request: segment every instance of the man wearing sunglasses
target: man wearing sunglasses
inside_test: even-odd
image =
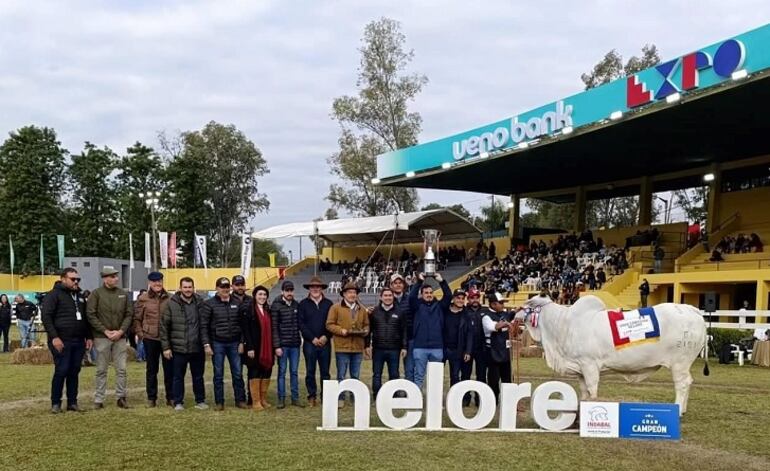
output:
[[[92,349],[93,336],[86,317],[85,299],[81,296],[79,286],[80,278],[75,268],[64,268],[60,279],[42,301],[42,320],[48,336],[48,346],[54,358],[54,371],[51,388],[51,412],[55,414],[62,412],[61,404],[65,383],[67,388],[67,410],[79,412],[78,395],[79,373],[81,369],[81,362],[86,349]]]

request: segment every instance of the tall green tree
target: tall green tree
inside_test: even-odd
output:
[[[437,203],[431,203],[424,206],[419,210],[424,211],[435,209],[441,209],[445,208],[451,210],[470,221],[474,220],[473,219],[469,211],[460,203],[454,205],[448,206],[443,206]]]
[[[683,211],[687,221],[691,223],[704,223],[707,219],[707,211],[709,186],[701,186],[699,187],[691,188],[673,191],[671,204],[679,208]]]
[[[128,240],[128,235],[132,233],[134,240],[134,256],[141,258],[143,247],[143,232],[151,232],[151,217],[149,208],[145,202],[148,192],[162,191],[166,185],[164,164],[159,154],[152,148],[137,142],[126,150],[126,154],[120,157],[118,166],[119,172],[116,178],[116,191],[120,222],[119,229],[119,243],[114,252],[121,257],[128,257],[129,253]]]
[[[490,205],[480,207],[481,217],[477,217],[474,223],[480,229],[485,232],[492,232],[505,230],[505,224],[508,220],[509,214],[507,207],[498,197],[490,202]]]
[[[98,256],[113,255],[118,239],[119,231],[117,202],[115,192],[115,185],[112,175],[117,165],[117,155],[107,147],[100,149],[91,143],[86,141],[84,149],[81,153],[73,156],[68,172],[71,195],[70,227],[76,240],[72,249],[73,254],[81,256]]]
[[[240,233],[249,230],[248,221],[258,213],[268,209],[269,203],[267,196],[259,192],[258,180],[269,171],[260,149],[233,125],[224,125],[212,121],[199,131],[189,131],[160,143],[170,158],[166,174],[168,195],[163,204],[167,211],[162,223],[166,229],[177,231],[178,239],[188,242],[181,248],[186,259],[192,260],[193,238],[195,233],[209,236],[208,252],[213,256],[216,263],[226,267],[238,262],[239,253],[231,250],[232,245],[239,247]]]
[[[0,148],[0,221],[0,257],[4,269],[8,269],[8,238],[12,235],[16,261],[15,272],[22,274],[39,273],[39,248],[41,233],[44,237],[47,271],[57,267],[56,234],[62,232],[64,225],[62,198],[64,192],[66,151],[58,140],[54,130],[46,127],[26,126],[10,133]]]
[[[376,176],[376,156],[382,153],[411,146],[417,143],[422,121],[419,113],[409,111],[409,107],[428,80],[424,75],[406,73],[406,69],[413,59],[414,51],[406,48],[406,39],[399,22],[386,18],[381,18],[365,26],[357,84],[358,96],[343,96],[334,100],[332,116],[341,126],[340,150],[328,159],[332,174],[340,178],[341,183],[331,185],[327,200],[336,208],[342,208],[358,216],[371,216],[391,213],[396,210],[413,211],[417,208],[418,196],[415,189],[375,187],[370,181]]]
[[[532,211],[522,216],[520,222],[523,227],[531,227],[552,229],[571,230],[574,228],[575,207],[574,203],[566,203],[562,204],[554,203],[540,199],[528,198],[525,205]]]

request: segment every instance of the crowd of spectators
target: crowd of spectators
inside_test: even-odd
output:
[[[746,253],[763,252],[763,244],[756,232],[749,235],[741,234],[736,237],[732,236],[726,236],[715,246],[709,260],[714,262],[723,261],[722,254],[737,254]]]
[[[589,289],[600,289],[611,276],[623,273],[628,267],[625,249],[614,246],[606,247],[601,238],[594,239],[591,231],[586,231],[579,235],[574,234],[563,236],[549,243],[533,241],[529,246],[519,246],[513,249],[503,259],[495,259],[489,266],[481,268],[468,276],[461,285],[465,290],[473,286],[485,292],[494,291],[504,293],[518,292],[525,289],[529,291],[548,291],[552,298],[563,304],[570,304],[577,300],[580,292]]]

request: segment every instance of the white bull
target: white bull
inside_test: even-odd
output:
[[[659,325],[660,336],[657,342],[633,345],[620,349],[615,348],[606,307],[599,298],[590,295],[581,298],[573,306],[563,306],[555,303],[548,297],[537,296],[529,300],[516,317],[523,318],[531,336],[543,346],[548,366],[558,373],[579,379],[582,400],[596,399],[600,375],[605,373],[622,375],[628,382],[641,382],[664,365],[671,370],[676,392],[676,402],[680,408],[680,415],[686,411],[689,389],[692,379],[689,369],[702,350],[706,339],[706,327],[701,313],[693,306],[669,303],[653,306]],[[704,367],[704,374],[708,375],[707,363]]]

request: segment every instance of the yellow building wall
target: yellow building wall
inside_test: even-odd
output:
[[[651,227],[655,227],[663,234],[664,242],[673,243],[679,240],[679,236],[670,233],[679,233],[686,234],[688,226],[687,223],[682,222],[680,223],[648,225],[644,225],[597,230],[592,230],[594,240],[601,238],[606,246],[615,245],[619,247],[624,247],[627,237],[635,235],[638,230],[645,230]],[[531,240],[539,241],[542,240],[547,244],[551,241],[556,241],[559,236],[563,236],[566,234],[546,234],[544,235],[532,235]]]
[[[59,280],[59,275],[47,275],[43,276],[37,275],[28,276],[23,278],[19,275],[14,275],[12,278],[10,274],[0,274],[0,292],[11,291],[48,291],[52,288],[54,283]]]
[[[770,187],[762,187],[747,191],[739,191],[724,193],[720,193],[718,220],[722,222],[736,212],[740,213],[741,227],[750,227],[754,225],[770,224]]]
[[[184,277],[189,277],[193,279],[197,290],[214,290],[216,280],[221,277],[226,277],[232,279],[233,276],[240,274],[239,268],[211,268],[207,270],[200,268],[187,268],[185,269],[172,269],[160,270],[164,275],[165,286],[170,290],[174,290],[179,284],[179,280]],[[247,286],[252,287],[266,283],[271,277],[277,277],[279,270],[278,268],[264,267],[258,267],[250,269],[250,274],[247,280]]]

